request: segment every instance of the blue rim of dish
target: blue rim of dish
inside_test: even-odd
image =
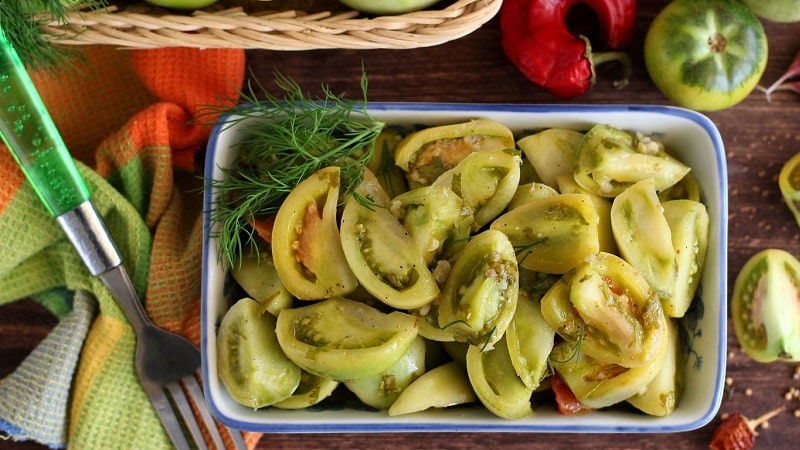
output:
[[[361,433],[414,432],[497,432],[580,433],[667,433],[691,431],[705,426],[715,417],[721,405],[724,383],[718,382],[714,387],[711,403],[705,413],[691,421],[669,425],[658,425],[658,417],[651,422],[616,425],[592,425],[576,421],[575,425],[536,423],[500,420],[496,422],[411,422],[388,420],[377,423],[371,421],[339,422],[319,422],[304,420],[271,423],[242,421],[225,416],[215,403],[206,383],[204,388],[209,409],[216,419],[227,426],[245,431],[284,433]],[[423,112],[538,113],[644,112],[670,115],[689,120],[702,128],[710,139],[715,151],[716,169],[719,173],[720,209],[718,261],[720,270],[719,287],[720,302],[717,320],[721,340],[716,361],[717,380],[725,379],[727,348],[727,286],[728,200],[727,165],[722,138],[717,128],[708,117],[695,111],[678,107],[659,105],[573,105],[469,103],[391,102],[372,102],[368,106],[369,112]],[[204,192],[202,276],[205,280],[212,265],[208,260],[211,201],[210,192]],[[201,353],[207,354],[209,341],[215,339],[207,333],[209,319],[206,304],[208,295],[206,282],[201,285]],[[205,174],[213,173],[217,137],[226,125],[223,116],[212,130],[205,162]],[[205,380],[210,376],[208,365],[203,357],[202,374]]]

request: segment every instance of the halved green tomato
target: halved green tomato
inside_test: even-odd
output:
[[[560,175],[573,175],[578,150],[583,140],[583,133],[573,130],[562,128],[550,128],[517,140],[517,145],[524,153],[527,159],[534,168],[542,182],[552,187],[556,187],[556,177]]]
[[[736,278],[731,301],[731,314],[736,335],[742,348],[750,357],[759,362],[786,361],[800,361],[800,263],[792,254],[780,249],[766,249],[752,256],[742,268]]]
[[[451,361],[428,371],[411,383],[400,395],[388,410],[388,416],[395,416],[408,414],[432,408],[442,408],[477,401],[464,368],[455,361]]]
[[[418,252],[423,255],[425,263],[429,266],[437,260],[443,254],[454,255],[464,244],[471,231],[474,220],[472,210],[466,206],[463,199],[448,187],[432,185],[417,188],[396,196],[391,202],[391,211],[401,222],[405,228],[409,232]]]
[[[286,356],[308,372],[338,381],[347,381],[377,376],[391,367],[404,355],[418,334],[417,318],[398,311],[385,313],[359,302],[342,298],[332,298],[305,306],[282,310],[277,319],[276,330],[278,341]]]
[[[559,192],[554,188],[546,184],[538,182],[531,182],[519,185],[514,195],[508,205],[509,210],[519,207],[531,200],[535,200],[540,198],[558,195]]]
[[[290,397],[283,400],[272,405],[274,407],[282,409],[303,409],[317,404],[321,402],[332,395],[339,383],[329,378],[312,374],[306,371],[302,371],[300,384]]]
[[[598,123],[587,132],[579,149],[574,172],[575,180],[581,187],[594,194],[606,197],[615,197],[630,186],[644,179],[653,178],[657,192],[677,184],[691,169],[665,152],[661,143],[649,137],[636,135],[624,130]]]
[[[434,181],[434,185],[449,187],[463,199],[467,207],[472,210],[474,217],[473,229],[477,230],[497,216],[506,208],[516,192],[519,185],[521,160],[513,149],[495,149],[471,153],[462,160],[453,168],[445,172]]]
[[[705,205],[696,201],[685,199],[668,201],[663,203],[663,212],[671,230],[672,242],[675,252],[675,258],[676,276],[672,296],[660,299],[666,315],[672,317],[683,317],[691,304],[703,273],[708,245],[709,223],[709,218]]]
[[[291,307],[294,299],[284,285],[277,272],[270,248],[262,248],[257,251],[252,249],[246,252],[241,259],[239,265],[231,268],[230,272],[234,279],[248,295],[262,305],[262,309],[276,316],[281,309]]]
[[[394,158],[394,152],[397,146],[403,137],[400,131],[396,128],[385,128],[378,136],[375,142],[375,148],[373,157],[367,165],[367,168],[374,173],[380,184],[390,197],[394,197],[408,190],[405,174],[402,169],[395,165]]]
[[[259,303],[252,299],[244,298],[235,303],[224,315],[217,333],[217,349],[218,353],[217,366],[220,380],[235,401],[253,409],[265,407],[281,401],[291,396],[301,381],[301,369],[286,357],[278,343],[275,332],[276,318],[269,314],[261,314]]]
[[[409,185],[412,188],[431,184],[444,172],[454,167],[469,154],[477,151],[493,149],[514,149],[515,145],[513,133],[504,125],[496,121],[485,119],[477,119],[468,122],[424,128],[406,136],[397,147],[395,151],[395,163],[406,172]]]
[[[558,187],[558,191],[565,194],[571,193],[588,195],[594,206],[598,216],[598,238],[600,251],[611,253],[617,253],[618,250],[614,238],[611,226],[611,199],[590,193],[577,184],[572,174],[567,175],[560,175],[556,177],[556,183]]]
[[[678,183],[658,193],[659,199],[663,202],[671,200],[683,199],[701,202],[701,191],[699,183],[691,172],[685,175]]]
[[[681,348],[678,326],[673,319],[668,319],[667,324],[667,349],[661,369],[656,376],[647,386],[644,391],[626,399],[630,404],[647,414],[662,417],[670,415],[678,405],[684,390],[684,364],[686,357]]]
[[[797,153],[783,165],[779,175],[779,189],[786,204],[793,215],[799,226],[800,224],[800,153]]]
[[[543,318],[539,299],[532,299],[525,290],[520,290],[517,305],[514,316],[506,333],[509,357],[516,372],[523,384],[531,390],[536,390],[549,371],[548,358],[555,341],[555,332]]]
[[[276,269],[286,288],[298,299],[311,300],[334,297],[352,292],[358,286],[358,281],[346,261],[340,240],[337,217],[340,183],[340,168],[333,166],[318,171],[299,183],[289,194],[280,207],[275,219],[271,246]]]
[[[565,273],[589,256],[596,254],[599,250],[599,237],[598,232],[599,216],[590,198],[582,194],[560,194],[530,201],[503,214],[492,222],[490,229],[499,231],[505,234],[514,246],[519,265],[530,270],[549,273]]]
[[[573,343],[580,342],[581,352],[595,359],[624,367],[640,367],[649,366],[662,350],[666,331],[666,321],[659,299],[647,283],[632,266],[616,255],[600,253],[578,266],[555,283],[541,300],[542,314],[546,322],[564,339]]]
[[[412,309],[421,307],[431,302],[439,293],[439,288],[422,255],[408,231],[391,212],[389,198],[370,171],[366,171],[362,181],[353,194],[346,201],[340,222],[340,237],[347,263],[362,287],[380,301],[390,306],[401,309]]]
[[[512,362],[507,345],[503,337],[493,349],[483,351],[475,345],[470,345],[466,358],[467,370],[470,382],[477,397],[488,410],[500,418],[509,419],[517,419],[532,415],[531,397],[533,390],[524,383],[519,377]]]
[[[426,347],[425,340],[419,335],[412,343],[410,347],[396,363],[387,370],[375,376],[344,382],[344,385],[364,403],[378,409],[388,409],[411,383],[425,373]]]
[[[487,348],[491,348],[504,334],[513,316],[517,302],[519,277],[515,253],[510,241],[503,233],[495,230],[487,230],[474,236],[458,256],[442,291],[438,312],[438,320],[440,328],[451,331],[456,340]]]
[[[630,368],[592,358],[583,351],[583,347],[574,341],[562,341],[555,345],[550,357],[550,362],[553,368],[569,387],[581,403],[590,408],[595,409],[604,408],[622,402],[636,394],[644,391],[649,383],[654,379],[662,367],[667,347],[667,340],[663,338],[654,358],[649,364],[640,367]]]
[[[658,198],[653,178],[648,178],[629,187],[614,199],[611,210],[611,227],[620,255],[640,273],[656,291],[661,298],[671,298],[674,290],[677,275],[675,262],[676,254],[673,244],[670,226],[663,212],[663,208]]]

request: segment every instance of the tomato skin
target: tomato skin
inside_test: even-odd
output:
[[[766,34],[759,20],[751,10],[737,0],[676,0],[664,8],[653,21],[645,37],[644,50],[645,62],[652,81],[665,96],[680,106],[700,111],[713,111],[731,107],[743,100],[756,86],[766,66],[768,51]]]

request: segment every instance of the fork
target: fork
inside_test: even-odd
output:
[[[116,246],[100,215],[92,203],[90,193],[18,55],[0,26],[0,134],[43,203],[65,232],[92,275],[99,277],[112,294],[136,333],[135,368],[140,382],[162,423],[168,436],[177,449],[207,448],[201,427],[192,409],[192,404],[201,417],[206,431],[218,449],[225,448],[224,442],[210,413],[197,378],[202,356],[196,346],[181,336],[158,327],[151,321],[134,289]],[[241,433],[227,428],[236,449],[245,449]],[[191,436],[194,447],[190,446],[187,433]]]

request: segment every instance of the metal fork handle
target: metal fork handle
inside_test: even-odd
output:
[[[110,235],[101,216],[91,201],[85,201],[73,209],[56,217],[57,221],[68,237],[92,275],[100,277],[107,285],[107,278],[102,275],[120,267],[123,263],[119,252]],[[115,299],[134,328],[138,332],[142,329],[153,325],[142,304],[135,296],[115,296]]]

